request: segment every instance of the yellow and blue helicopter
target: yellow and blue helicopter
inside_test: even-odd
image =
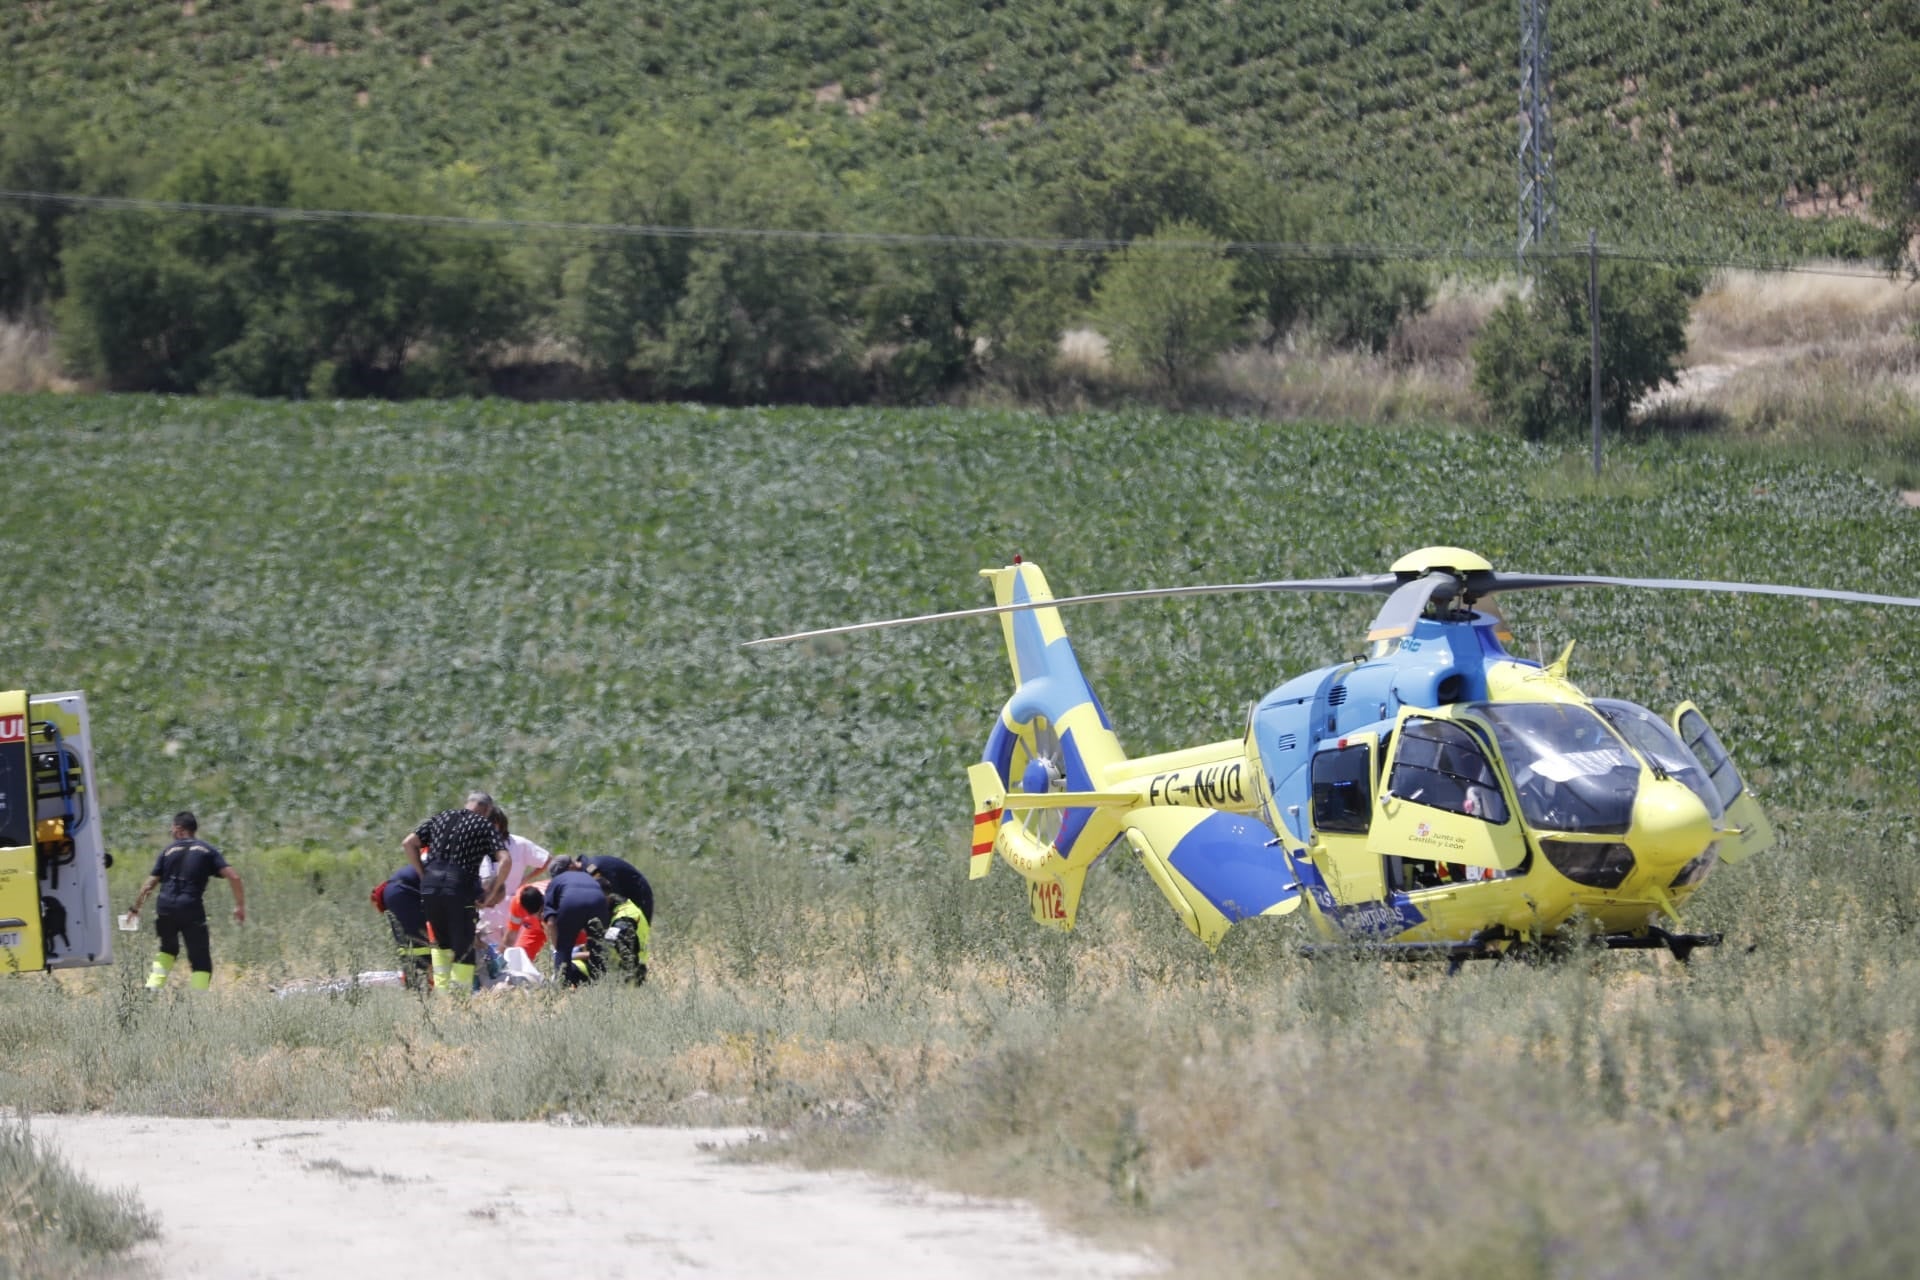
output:
[[[769,637],[751,646],[974,616],[999,616],[1016,686],[969,777],[974,805],[970,877],[987,876],[996,856],[1026,880],[1033,919],[1049,928],[1072,930],[1088,869],[1112,848],[1130,848],[1185,926],[1212,948],[1242,919],[1289,915],[1304,903],[1329,945],[1364,944],[1392,957],[1461,961],[1565,941],[1574,931],[1612,948],[1667,948],[1679,961],[1720,936],[1686,931],[1680,909],[1719,866],[1738,864],[1772,845],[1772,828],[1719,737],[1691,702],[1662,715],[1625,700],[1589,697],[1567,679],[1571,644],[1549,665],[1510,653],[1511,633],[1487,599],[1497,593],[1579,586],[1768,594],[1920,607],[1920,599],[1754,583],[1503,573],[1471,550],[1433,546],[1402,557],[1384,574],[1120,591],[1055,599],[1039,566],[1021,561],[980,572],[994,587],[995,605]],[[1366,655],[1296,676],[1254,704],[1243,737],[1130,759],[1079,666],[1059,616],[1062,605],[1232,592],[1346,592],[1386,596],[1368,631]]]

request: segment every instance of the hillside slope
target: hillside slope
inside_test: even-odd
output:
[[[793,0],[506,0],[492,4],[414,0],[190,0],[168,5],[34,1],[0,7],[0,110],[81,118],[98,138],[162,155],[227,122],[251,120],[329,138],[408,178],[428,174],[470,206],[508,212],[559,212],[623,125],[663,117],[726,134],[749,120],[774,120],[838,174],[888,170],[909,155],[977,173],[1076,117],[1175,113],[1271,160],[1278,175],[1329,200],[1353,236],[1500,247],[1514,239],[1518,16],[1514,4],[1484,0],[1353,0],[1341,5],[1223,0],[1020,0],[959,7],[922,0],[868,0],[830,7]],[[1814,193],[1857,194],[1871,31],[1858,7],[1782,2],[1608,0],[1555,10],[1553,36],[1560,206],[1567,227],[1598,226],[1610,241],[1723,248],[1830,249],[1833,239],[1790,215],[1832,209]]]

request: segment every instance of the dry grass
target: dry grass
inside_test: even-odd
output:
[[[1277,420],[1312,418],[1380,424],[1443,421],[1477,425],[1485,421],[1484,409],[1472,388],[1471,347],[1492,311],[1512,290],[1511,282],[1487,284],[1448,279],[1438,287],[1431,308],[1402,322],[1382,354],[1328,348],[1300,330],[1272,348],[1248,346],[1225,353],[1210,371],[1175,396],[1114,368],[1105,336],[1086,326],[1063,332],[1051,378],[1039,394],[1048,410],[1078,410],[1146,400],[1174,410],[1227,413]],[[984,398],[977,389],[962,397],[966,403],[1004,405],[1007,399]]]
[[[1653,955],[1579,955],[1560,965],[1477,965],[1450,979],[1437,969],[1298,957],[1296,920],[1242,926],[1213,957],[1181,930],[1136,865],[1111,859],[1098,867],[1075,935],[1035,930],[1011,876],[973,884],[875,863],[798,867],[765,856],[742,828],[739,859],[660,867],[664,915],[649,987],[511,993],[460,1001],[365,989],[278,999],[265,987],[274,973],[341,974],[371,964],[383,934],[362,891],[385,859],[353,851],[254,859],[248,881],[257,917],[244,931],[217,924],[215,991],[141,990],[150,937],[131,938],[114,968],[0,985],[0,1013],[15,1030],[0,1102],[54,1111],[101,1109],[176,1114],[761,1123],[789,1135],[773,1154],[930,1178],[954,1189],[1029,1198],[1103,1240],[1151,1246],[1186,1275],[1403,1277],[1408,1256],[1436,1275],[1788,1275],[1822,1273],[1808,1249],[1879,1248],[1886,1265],[1845,1267],[1847,1275],[1912,1275],[1920,1234],[1903,1207],[1920,1172],[1920,1091],[1912,1028],[1920,1023],[1920,934],[1887,919],[1887,905],[1915,902],[1915,871],[1903,836],[1849,834],[1842,851],[1799,840],[1706,886],[1696,922],[1739,940],[1681,968]],[[1781,815],[1781,829],[1835,830],[1836,814]],[[1667,1230],[1688,1223],[1687,1255]],[[139,869],[116,867],[123,896]]]
[[[112,1259],[137,1243],[157,1236],[157,1224],[130,1192],[103,1193],[71,1170],[65,1161],[45,1148],[23,1123],[0,1126],[0,1275],[15,1280],[74,1280],[118,1273]]]
[[[1694,305],[1689,332],[1689,365],[1737,362],[1765,351],[1790,351],[1812,346],[1871,344],[1904,335],[1920,314],[1920,289],[1907,282],[1880,277],[1733,271],[1720,273]]]
[[[27,393],[49,391],[69,392],[78,389],[78,384],[62,375],[54,350],[54,335],[48,327],[0,318],[0,394]]]
[[[1471,386],[1471,363],[1460,359],[1400,361],[1394,355],[1344,351],[1310,353],[1268,352],[1256,348],[1232,353],[1221,360],[1211,390],[1224,407],[1272,419],[1317,419],[1375,423],[1451,421],[1473,424],[1484,420],[1484,410]]]
[[[1515,291],[1516,281],[1505,279],[1490,283],[1448,278],[1436,288],[1432,303],[1425,312],[1402,320],[1389,344],[1387,355],[1397,365],[1437,365],[1448,369],[1467,366],[1470,377],[1471,349],[1493,311]]]
[[[1677,384],[1659,391],[1642,406],[1653,427],[1681,431],[1707,431],[1771,444],[1862,451],[1864,464],[1901,488],[1913,488],[1920,479],[1920,347],[1914,332],[1920,317],[1920,292],[1903,282],[1853,277],[1727,273],[1697,301],[1690,324],[1687,366]]]
[[[1060,371],[1071,376],[1094,377],[1108,374],[1112,369],[1109,340],[1095,329],[1082,327],[1066,331],[1061,335],[1058,348],[1057,365]]]

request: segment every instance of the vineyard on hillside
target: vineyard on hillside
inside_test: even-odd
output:
[[[1287,190],[1308,192],[1334,213],[1338,238],[1498,247],[1513,238],[1519,19],[1510,3],[1360,0],[1345,5],[1036,0],[957,8],[924,0],[872,0],[859,4],[541,0],[440,4],[417,0],[198,0],[158,5],[123,3],[19,3],[0,10],[1,107],[79,121],[95,142],[161,160],[220,128],[245,121],[316,139],[408,181],[426,182],[471,212],[557,216],[574,209],[615,135],[643,120],[718,138],[777,137],[807,153],[874,225],[902,225],[889,193],[1023,184],[1018,163],[1077,120],[1119,133],[1137,118],[1178,118],[1262,159]],[[1849,236],[1808,227],[1797,215],[1844,212],[1858,204],[1873,35],[1860,7],[1718,0],[1680,6],[1606,0],[1553,11],[1553,78],[1561,206],[1566,223],[1623,243],[1795,253],[1846,246]]]

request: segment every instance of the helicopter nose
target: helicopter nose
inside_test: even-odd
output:
[[[1692,790],[1676,779],[1653,779],[1640,788],[1634,802],[1631,827],[1627,842],[1643,863],[1669,864],[1678,868],[1699,855],[1718,837],[1712,818],[1705,805]]]

